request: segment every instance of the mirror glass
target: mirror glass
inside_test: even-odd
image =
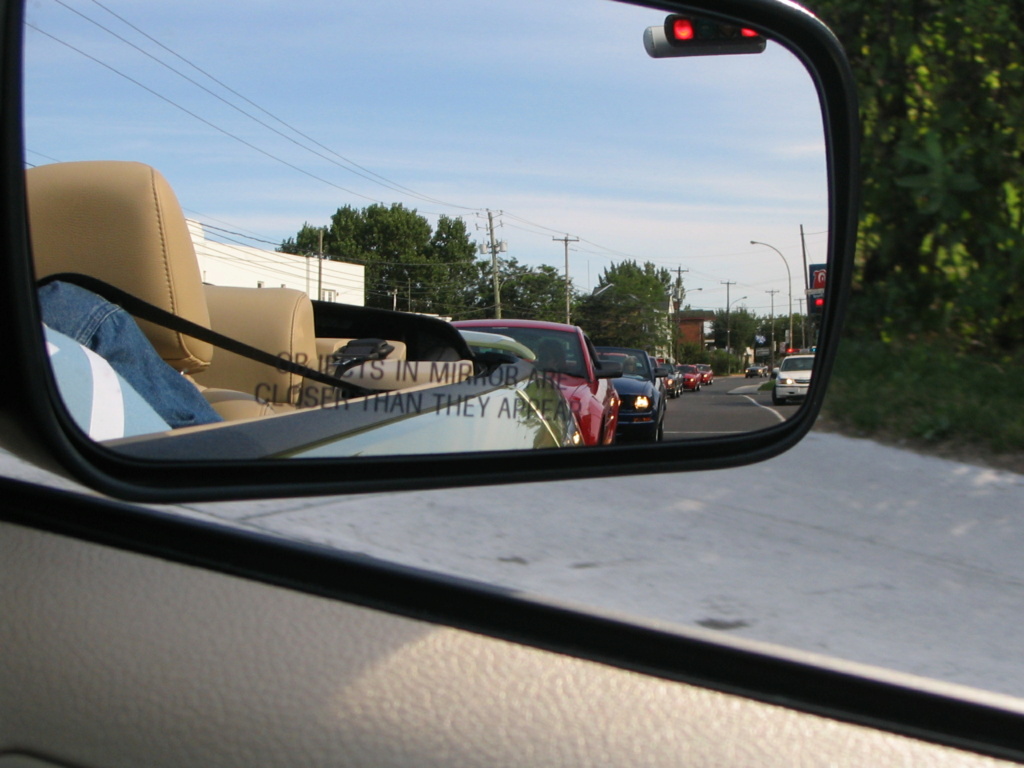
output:
[[[62,276],[39,289],[47,341],[59,389],[75,421],[94,438],[131,455],[171,458],[324,457],[592,446],[696,439],[765,429],[793,416],[806,393],[817,346],[816,295],[827,274],[828,200],[822,116],[813,84],[799,60],[770,39],[757,54],[652,57],[644,34],[665,33],[666,11],[601,0],[460,2],[136,3],[61,0],[27,6],[25,126],[30,218],[37,275],[88,275],[102,285]],[[269,354],[273,365],[249,359],[107,304],[105,284]]]

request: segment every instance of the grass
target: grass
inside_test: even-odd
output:
[[[871,437],[945,453],[961,451],[988,459],[994,456],[1021,457],[1024,453],[1024,366],[997,362],[982,353],[961,354],[938,341],[884,342],[843,339],[821,417],[827,426],[852,435]]]

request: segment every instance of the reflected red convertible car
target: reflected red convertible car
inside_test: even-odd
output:
[[[687,364],[677,366],[676,370],[681,382],[681,388],[686,391],[699,391],[702,384],[702,377],[701,373],[695,365]]]
[[[712,385],[714,382],[714,372],[710,364],[695,364],[695,366],[701,374],[701,385]]]
[[[621,367],[614,364],[600,364],[590,340],[579,326],[534,320],[484,319],[451,322],[456,328],[476,330],[510,337],[530,348],[536,355],[535,365],[538,372],[549,377],[557,384],[576,418],[586,446],[613,444],[618,421],[620,398],[608,380],[622,375]]]

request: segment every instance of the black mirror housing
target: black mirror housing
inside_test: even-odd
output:
[[[853,82],[842,47],[829,30],[810,13],[792,4],[770,0],[693,0],[652,5],[660,13],[695,14],[721,24],[749,26],[769,40],[787,47],[806,67],[820,100],[826,146],[829,220],[828,246],[829,282],[822,295],[818,360],[812,387],[801,410],[782,424],[748,434],[653,445],[611,445],[583,450],[532,450],[435,453],[428,457],[405,455],[289,459],[271,458],[163,461],[131,456],[87,439],[74,425],[60,399],[43,344],[32,263],[25,185],[25,151],[21,119],[23,7],[20,2],[5,2],[0,132],[0,179],[3,185],[0,218],[0,292],[0,314],[15,362],[0,382],[0,416],[4,446],[20,455],[55,466],[93,488],[117,497],[155,502],[372,491],[697,470],[741,465],[770,458],[797,443],[811,427],[821,406],[835,354],[851,274],[857,218],[859,117]],[[425,322],[439,337],[468,357],[464,344],[437,321]],[[599,379],[622,377],[622,366],[604,362],[596,372]],[[331,312],[320,313],[329,324]]]

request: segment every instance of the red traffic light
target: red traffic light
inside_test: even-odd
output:
[[[808,314],[813,315],[821,315],[825,306],[825,300],[824,291],[808,291]]]
[[[742,38],[754,39],[761,36],[753,29],[704,21],[700,23],[700,32],[699,39],[707,41],[713,40],[734,39],[737,35]],[[698,32],[693,19],[684,16],[670,15],[666,21],[666,36],[671,41],[689,41],[698,39]]]
[[[684,17],[668,17],[671,21],[671,35],[670,40],[679,41],[692,40],[696,34],[694,28],[692,20]],[[670,26],[667,22],[666,27]]]

